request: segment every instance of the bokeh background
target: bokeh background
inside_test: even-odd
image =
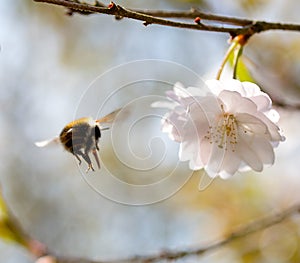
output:
[[[142,174],[119,163],[107,132],[102,140],[101,159],[116,177],[129,183],[143,184],[159,180],[167,175],[176,167],[177,180],[182,180],[181,175],[189,178],[182,188],[168,198],[154,204],[139,206],[128,206],[108,199],[97,191],[101,184],[101,170],[90,176],[82,173],[71,156],[58,147],[43,149],[35,147],[34,142],[57,135],[64,125],[83,112],[94,117],[111,111],[142,96],[163,95],[169,84],[157,89],[153,82],[144,84],[150,89],[141,90],[142,84],[114,97],[113,101],[101,108],[105,100],[104,95],[115,91],[118,86],[111,85],[117,79],[126,78],[130,73],[106,74],[107,78],[94,82],[98,76],[120,65],[136,60],[155,59],[177,63],[179,70],[172,74],[168,68],[152,66],[146,70],[165,77],[170,83],[177,80],[189,84],[189,74],[185,74],[184,67],[199,75],[203,79],[214,76],[228,45],[228,35],[200,32],[151,25],[144,27],[140,22],[128,20],[116,21],[113,17],[102,15],[83,16],[75,14],[69,18],[63,8],[24,0],[7,1],[1,0],[0,5],[0,108],[0,181],[4,199],[25,231],[45,244],[50,251],[58,255],[99,260],[110,260],[155,253],[168,249],[197,248],[218,240],[241,224],[270,213],[276,212],[300,202],[299,159],[300,155],[299,122],[300,112],[278,107],[281,116],[280,125],[287,139],[276,151],[276,163],[261,174],[255,173],[238,174],[227,181],[218,179],[202,192],[197,189],[203,172],[190,172],[187,163],[178,164],[177,155],[178,145],[167,140],[159,131],[159,120],[141,120],[129,138],[135,152],[144,160],[146,155],[145,167],[164,151],[167,155],[164,163],[148,174]],[[292,104],[298,102],[300,97],[300,33],[272,31],[254,36],[245,49],[246,60],[255,80],[275,98]],[[200,257],[188,257],[178,262],[300,262],[300,217],[296,215],[282,223],[246,237]],[[151,9],[185,10],[193,6],[209,12],[264,20],[300,23],[299,16],[300,4],[298,0],[246,0],[236,1],[226,0],[180,1],[128,1],[117,2],[126,7]],[[116,138],[124,138],[124,146],[120,140],[115,146],[129,161],[134,159],[125,144],[127,134],[126,123],[134,120],[134,114],[147,112],[151,101],[138,100],[131,107],[127,117],[122,121],[116,134]],[[0,262],[34,262],[34,257],[16,242],[0,239]],[[137,77],[141,75],[139,69],[135,67]],[[96,190],[89,185],[89,180],[95,180],[92,184]],[[131,192],[125,192],[123,196],[130,196]]]

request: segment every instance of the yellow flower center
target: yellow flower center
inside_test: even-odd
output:
[[[223,112],[218,118],[215,126],[209,126],[209,129],[205,138],[209,140],[211,144],[215,142],[218,146],[218,147],[223,149],[228,150],[228,146],[233,152],[235,151],[235,147],[234,147],[237,143],[237,121],[234,115],[230,113],[225,112],[223,108],[223,104],[221,107]]]

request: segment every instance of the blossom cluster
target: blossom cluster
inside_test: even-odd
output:
[[[217,176],[227,178],[239,171],[253,170],[258,172],[262,171],[265,165],[270,165],[274,163],[274,148],[284,139],[278,126],[279,115],[277,111],[272,108],[272,102],[269,96],[260,90],[259,86],[250,82],[241,82],[235,79],[223,80],[209,80],[205,83],[208,89],[193,87],[186,88],[180,83],[175,84],[173,90],[167,92],[168,101],[159,101],[154,103],[153,107],[160,107],[169,109],[162,119],[162,131],[167,133],[172,140],[180,143],[179,156],[180,161],[189,161],[189,167],[193,170],[205,169],[208,175],[213,178]]]

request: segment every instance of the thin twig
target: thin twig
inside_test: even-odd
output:
[[[106,8],[98,2],[94,5],[68,0],[33,0],[36,2],[42,2],[67,7],[71,13],[76,12],[83,14],[100,13],[114,16],[117,18],[127,18],[142,21],[144,25],[156,24],[171,27],[182,28],[196,30],[216,32],[228,33],[232,36],[240,35],[241,34],[251,36],[254,34],[269,30],[277,30],[300,31],[300,25],[294,24],[275,23],[262,21],[253,21],[251,20],[217,15],[207,14],[194,9],[186,12],[179,12],[139,10],[127,9],[119,5],[111,4],[110,8]],[[223,25],[209,25],[201,23],[191,23],[181,22],[165,19],[162,18],[196,18],[197,16],[202,19],[216,21]],[[237,25],[233,27],[232,24]]]
[[[115,5],[111,8],[106,8],[88,4],[84,3],[73,2],[68,0],[33,0],[36,2],[41,2],[53,4],[66,7],[72,12],[77,11],[81,14],[98,13],[112,15],[119,19],[122,18],[128,18],[136,20],[142,21],[145,26],[152,24],[162,25],[165,26],[172,27],[189,29],[207,31],[230,33],[235,34],[233,28],[229,28],[216,26],[210,26],[201,24],[191,23],[186,23],[169,20],[164,19],[141,13],[122,7],[119,5]]]
[[[253,34],[269,30],[283,30],[296,31],[300,32],[300,25],[296,24],[270,23],[272,22],[256,21],[246,19],[210,14],[205,13],[195,9],[191,9],[190,11],[172,11],[148,10],[126,9],[118,5],[112,4],[108,7],[98,1],[96,1],[94,5],[79,2],[78,0],[33,0],[36,2],[42,2],[62,6],[68,8],[68,15],[76,12],[83,15],[98,13],[112,15],[119,19],[125,17],[137,20],[142,21],[144,25],[156,24],[165,26],[198,30],[207,31],[228,33],[233,37],[243,34],[248,40]],[[193,19],[198,16],[201,21],[193,24],[163,19],[161,18],[176,18]],[[292,110],[296,110],[300,109],[300,104],[292,105],[279,101],[273,101],[273,104],[281,107],[288,108]],[[206,25],[201,22],[203,20],[216,21],[220,24],[225,23],[227,26]],[[228,24],[235,25],[235,27],[229,27]]]
[[[142,13],[157,17],[171,18],[190,19],[196,19],[194,18],[199,17],[203,20],[214,21],[230,24],[242,26],[250,25],[254,22],[251,20],[238,18],[225,16],[210,14],[200,11],[196,9],[193,8],[189,11],[172,11],[150,10],[139,10],[135,9],[136,12]]]
[[[205,247],[200,248],[191,250],[173,251],[167,251],[157,254],[149,256],[137,256],[130,258],[120,260],[110,261],[89,261],[85,260],[57,258],[58,263],[97,263],[107,262],[114,263],[135,262],[146,263],[157,262],[163,260],[176,260],[184,257],[191,256],[198,256],[208,252],[212,251],[221,247],[228,244],[233,241],[247,236],[251,234],[267,228],[279,223],[288,218],[294,214],[300,212],[300,204],[298,204],[280,212],[265,217],[251,222],[247,224],[240,227],[223,239],[216,242]]]

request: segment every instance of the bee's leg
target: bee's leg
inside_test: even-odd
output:
[[[77,159],[79,161],[79,165],[81,165],[81,161],[82,162],[77,154],[73,153],[73,154]]]
[[[92,164],[93,163],[89,164],[87,169],[86,172],[87,174],[89,170],[95,171],[92,165]]]
[[[97,150],[99,151],[99,147],[98,142],[99,144],[99,138],[95,140],[95,145]]]
[[[87,170],[85,171],[87,172],[91,169],[93,171],[95,171],[93,167],[92,163],[89,156],[87,156],[89,155],[85,153],[81,153],[81,155],[86,162],[87,162],[88,166]]]
[[[96,147],[97,148],[92,150],[92,154],[93,154],[97,163],[98,168],[100,169],[100,162],[98,157],[97,150],[100,150],[98,149],[100,148]]]

